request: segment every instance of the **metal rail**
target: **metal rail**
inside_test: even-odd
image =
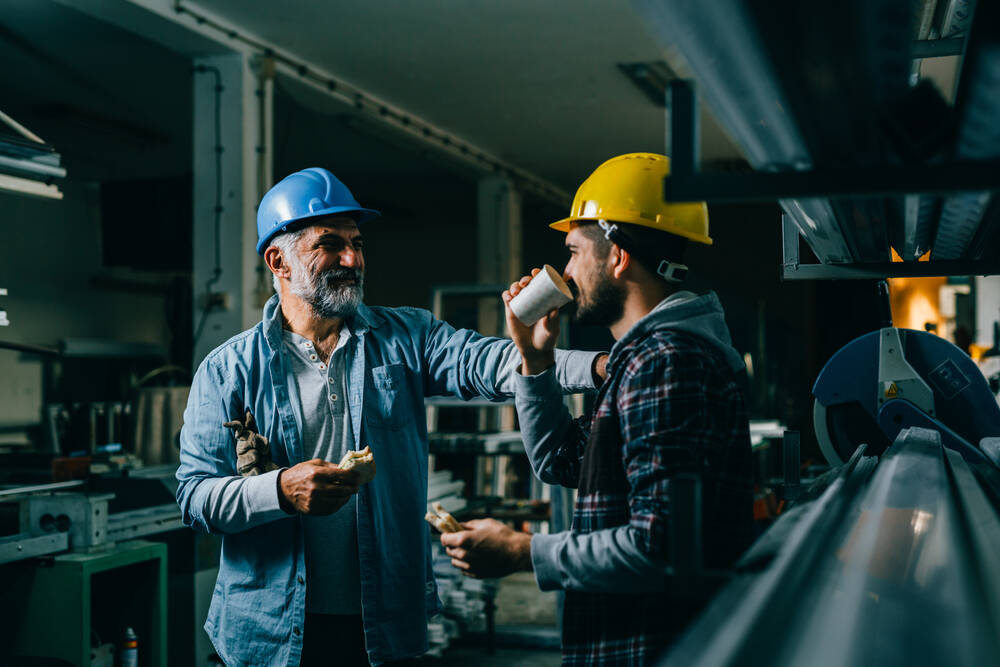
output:
[[[862,664],[948,664],[954,666],[992,664],[1000,651],[1000,569],[994,556],[1000,547],[1000,518],[963,458],[946,451],[936,430],[913,428],[903,431],[876,466],[873,457],[860,465],[858,452],[820,498],[780,521],[771,530],[786,530],[769,565],[761,571],[757,545],[743,558],[744,572],[725,589],[664,659],[661,664],[724,667],[746,664],[844,666]]]

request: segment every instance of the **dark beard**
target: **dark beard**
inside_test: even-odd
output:
[[[574,283],[570,285],[572,291],[577,298],[577,306],[575,321],[579,324],[609,327],[623,318],[624,312],[625,289],[614,285],[606,276],[600,275],[594,284],[593,292],[586,303],[580,300],[578,288]]]
[[[352,269],[334,269],[317,276],[311,283],[307,294],[300,295],[318,317],[325,319],[333,319],[337,318],[346,319],[354,315],[363,298],[363,272]],[[356,285],[341,285],[337,283],[344,280],[356,280]]]

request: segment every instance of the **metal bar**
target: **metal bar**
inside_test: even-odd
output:
[[[923,40],[914,41],[912,45],[912,55],[913,59],[918,59],[939,57],[961,55],[963,51],[965,40],[964,38],[953,38],[949,39]]]
[[[700,163],[698,146],[699,128],[697,102],[692,82],[685,80],[676,80],[670,82],[666,92],[666,104],[669,121],[669,132],[666,150],[671,159],[671,173],[685,175],[696,174]]]
[[[783,267],[785,272],[796,270],[799,266],[800,259],[799,244],[799,232],[796,226],[792,223],[787,214],[782,214],[781,218],[782,234]]]
[[[0,111],[0,121],[2,121],[24,137],[30,140],[41,144],[45,144],[44,140],[37,135],[26,128],[11,117],[2,111]]]
[[[86,484],[83,480],[38,485],[22,486],[8,489],[0,490],[0,499],[6,500],[17,496],[66,491],[82,487]]]
[[[46,164],[37,163],[27,159],[18,159],[0,155],[0,167],[26,173],[47,177],[65,177],[67,173],[65,168]]]
[[[891,301],[888,282],[885,280],[880,280],[876,285],[876,290],[879,302],[880,312],[880,328],[888,328],[893,327],[893,321]]]
[[[1000,564],[995,555],[1000,552],[1000,525],[997,521],[995,512],[968,464],[959,453],[945,448],[944,455],[953,479],[953,487],[969,537],[973,559],[979,571],[979,578],[991,610],[991,622],[994,637],[1000,637]]]
[[[120,541],[183,528],[183,523],[180,508],[175,504],[171,503],[153,507],[113,514],[108,517],[108,524],[107,533],[108,541]]]
[[[994,260],[986,261],[948,261],[942,260],[925,262],[902,262],[862,263],[838,265],[812,264],[802,264],[791,270],[785,268],[783,272],[783,280],[842,280],[863,279],[867,280],[903,277],[936,277],[982,275],[1000,275],[1000,262]]]
[[[6,563],[60,552],[69,549],[69,534],[64,532],[60,532],[39,536],[16,535],[9,537],[0,538],[0,563]]]
[[[685,175],[674,172],[664,180],[664,199],[673,202],[694,202],[723,203],[769,201],[782,199],[887,197],[918,193],[944,193],[1000,190],[1000,160],[960,161],[949,164],[820,170],[799,172],[727,174],[723,173]]]
[[[785,430],[782,441],[784,486],[784,498],[789,501],[795,500],[799,496],[800,478],[800,432],[792,430]]]
[[[863,456],[867,446],[861,444],[842,468],[836,478],[816,501],[807,505],[784,537],[783,545],[769,566],[749,583],[743,578],[722,591],[711,606],[672,648],[669,659],[660,664],[697,665],[726,665],[743,664],[738,659],[746,650],[752,639],[762,637],[762,628],[777,622],[773,611],[789,600],[800,583],[812,577],[809,567],[841,519],[845,508],[871,474],[876,458]],[[781,617],[781,624],[787,624],[789,618]]]
[[[58,356],[61,354],[59,350],[35,345],[10,342],[0,341],[0,349],[6,349],[23,352],[44,355]]]

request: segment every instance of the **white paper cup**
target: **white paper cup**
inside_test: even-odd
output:
[[[559,273],[547,263],[532,279],[509,303],[510,308],[518,319],[527,326],[531,326],[552,310],[561,306],[573,300],[572,293]]]

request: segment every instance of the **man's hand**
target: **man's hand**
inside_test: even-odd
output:
[[[466,530],[459,532],[442,534],[440,539],[451,559],[452,565],[461,570],[464,575],[476,578],[493,578],[505,576],[517,571],[532,571],[530,551],[531,534],[520,533],[493,519],[466,521],[463,526]]]
[[[359,473],[355,470],[342,470],[335,464],[318,459],[314,459],[295,465],[281,472],[279,485],[282,508],[289,512],[297,512],[310,515],[329,515],[342,508],[359,489]]]
[[[531,327],[524,325],[514,314],[509,305],[511,299],[521,291],[541,269],[532,269],[531,276],[526,276],[511,284],[510,288],[501,294],[505,305],[507,326],[513,340],[521,353],[523,361],[522,373],[526,375],[535,375],[547,369],[555,363],[554,351],[560,328],[558,314],[558,309],[554,309]]]

